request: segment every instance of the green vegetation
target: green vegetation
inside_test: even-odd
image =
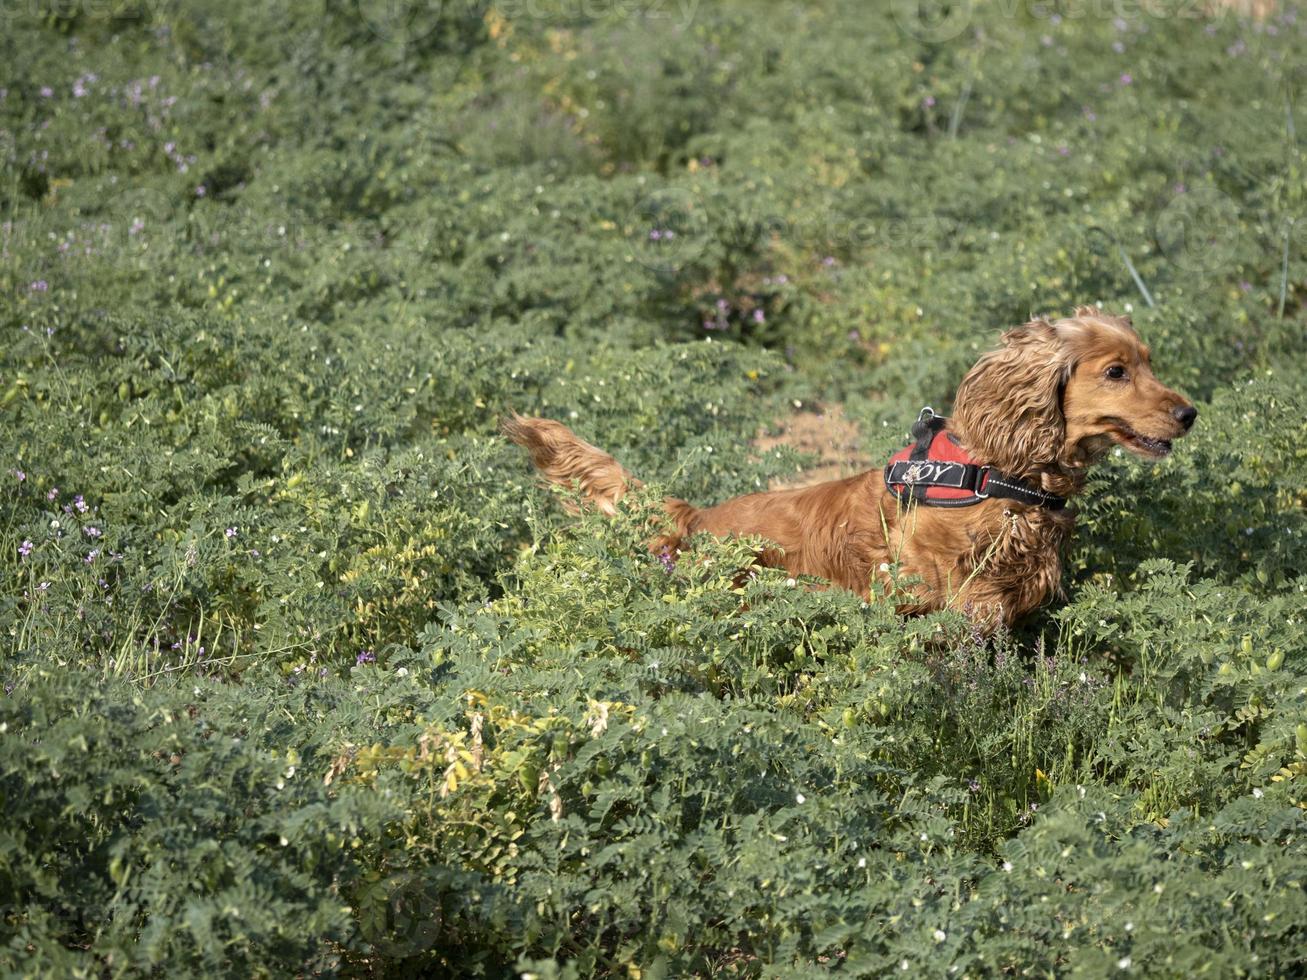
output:
[[[899,2],[472,2],[80,0],[0,6],[0,630],[6,641],[0,702],[0,963],[6,973],[53,976],[222,975],[678,976],[1299,975],[1307,966],[1307,574],[1303,536],[1307,498],[1307,231],[1301,113],[1307,22],[1288,7],[1257,23],[1181,5],[989,4],[926,11]],[[1005,326],[1093,301],[1133,315],[1163,378],[1201,402],[1199,426],[1164,462],[1111,457],[1084,498],[1061,601],[989,643],[951,614],[901,621],[886,602],[805,589],[768,570],[733,591],[748,543],[711,542],[671,570],[643,548],[664,491],[708,503],[796,473],[799,454],[752,450],[749,440],[800,402],[842,401],[875,460],[891,452],[922,403],[944,408],[964,370]],[[651,483],[615,521],[568,516],[494,429],[508,407],[563,418]]]

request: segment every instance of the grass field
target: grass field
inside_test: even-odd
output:
[[[0,15],[0,630],[6,639],[0,705],[0,969],[21,976],[861,976],[1300,976],[1307,968],[1307,447],[1306,13],[1283,3],[1253,18],[1188,2],[815,0],[315,0],[2,0]],[[703,542],[700,561],[667,568],[644,548],[664,492],[702,503],[894,452],[922,404],[945,410],[962,373],[1004,328],[1086,302],[1132,315],[1162,377],[1200,405],[1197,428],[1162,462],[1110,456],[1083,497],[1060,600],[988,642],[953,613],[901,620],[888,602],[804,589],[771,570],[733,591],[749,542]],[[561,418],[648,481],[615,520],[569,516],[495,429],[507,409]]]

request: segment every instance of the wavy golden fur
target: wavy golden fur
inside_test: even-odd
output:
[[[1059,589],[1061,548],[1073,527],[1073,513],[993,498],[965,508],[904,507],[885,487],[881,470],[876,470],[800,489],[750,494],[705,509],[671,498],[665,504],[675,527],[651,546],[678,550],[695,533],[760,535],[775,544],[759,554],[759,563],[817,577],[867,596],[874,578],[885,579],[893,562],[913,584],[900,608],[908,614],[951,606],[963,609],[985,630],[1008,624],[1046,601]],[[975,460],[1067,498],[1082,490],[1086,468],[1117,443],[1146,458],[1164,456],[1192,424],[1198,412],[1184,397],[1164,386],[1152,373],[1149,350],[1126,319],[1081,306],[1072,317],[1051,322],[1040,318],[1006,332],[999,348],[983,356],[961,381],[948,427]],[[536,467],[551,482],[576,487],[601,510],[612,514],[625,491],[637,483],[613,457],[582,440],[557,421],[510,415],[502,429],[511,440],[527,448]]]

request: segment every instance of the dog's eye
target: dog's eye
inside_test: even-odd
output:
[[[1126,370],[1122,365],[1114,364],[1107,368],[1105,374],[1107,378],[1114,380],[1120,380],[1126,377]]]

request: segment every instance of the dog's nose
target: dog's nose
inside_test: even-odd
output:
[[[1172,413],[1177,421],[1181,423],[1187,431],[1191,428],[1198,414],[1197,409],[1191,406],[1173,408]]]

